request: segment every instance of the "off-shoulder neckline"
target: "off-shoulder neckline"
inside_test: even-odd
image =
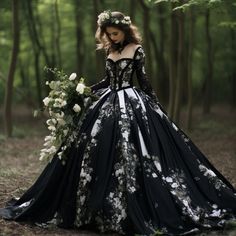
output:
[[[132,58],[130,57],[126,57],[118,59],[114,61],[114,60],[110,58],[106,58],[106,60],[112,61],[113,63],[117,63],[118,61],[125,60],[134,60],[136,56],[136,54],[139,48],[142,48],[142,46],[139,46],[135,49],[134,54]]]

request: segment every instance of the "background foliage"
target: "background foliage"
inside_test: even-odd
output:
[[[46,66],[63,70],[68,74],[75,72],[86,78],[86,83],[89,85],[103,79],[105,53],[96,51],[96,43],[94,38],[97,16],[101,11],[108,9],[121,11],[130,16],[134,24],[138,26],[143,36],[143,44],[147,55],[146,66],[152,84],[161,102],[168,106],[170,114],[177,122],[179,118],[179,110],[185,106],[202,105],[205,113],[210,112],[211,104],[220,103],[229,104],[235,109],[236,102],[236,0],[223,1],[219,0],[124,0],[117,1],[107,0],[23,0],[18,2],[17,9],[19,16],[17,22],[20,36],[16,67],[13,85],[13,93],[9,95],[13,99],[10,105],[24,104],[33,109],[37,108],[42,106],[42,100],[48,92],[44,81],[53,79],[51,74],[45,74],[43,68]],[[12,25],[14,12],[13,6],[17,1],[0,0],[0,103],[3,108],[6,85],[9,78],[10,64],[14,40]]]

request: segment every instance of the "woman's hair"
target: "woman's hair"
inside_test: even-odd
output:
[[[106,31],[106,27],[114,27],[124,32],[125,38],[126,43],[129,43],[140,44],[142,40],[139,32],[137,27],[131,23],[130,18],[129,16],[125,16],[122,12],[113,11],[115,12],[105,11],[99,15],[97,23],[98,23],[98,27],[95,36],[97,43],[97,50],[100,49],[105,49],[108,53],[111,49],[111,51],[115,51],[117,47],[116,46],[112,41],[108,35]]]

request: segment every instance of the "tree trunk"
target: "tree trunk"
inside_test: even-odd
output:
[[[155,34],[152,32],[148,33],[150,34],[150,42],[152,43],[154,54],[156,60],[158,65],[159,65],[158,68],[159,70],[158,71],[162,70],[161,61],[161,57],[159,49],[157,43]],[[152,85],[156,87],[154,88],[158,88],[158,97],[159,97],[161,101],[163,97],[162,88],[160,85],[159,80],[160,77],[158,75],[157,78],[154,82],[156,82]]]
[[[235,108],[236,106],[236,53],[235,36],[235,32],[232,28],[230,31],[231,35],[231,48],[232,58],[231,60],[233,64],[233,68],[234,68],[232,72],[231,81],[232,79],[232,90],[231,103],[233,108]]]
[[[175,121],[175,122],[179,123],[180,113],[181,104],[182,98],[183,85],[184,65],[184,23],[184,13],[181,11],[179,11],[178,14],[178,27],[179,31],[178,38],[178,57],[177,76],[176,91],[175,95],[175,99],[174,114],[173,118]]]
[[[30,83],[29,68],[27,64],[28,63],[23,64],[21,60],[18,60],[19,70],[20,75],[22,82],[22,88],[24,89],[19,88],[19,89],[24,100],[24,103],[27,104],[28,107],[33,108],[31,107],[35,106],[33,97],[32,96],[32,89],[30,87]],[[20,92],[16,90],[15,90],[15,92]],[[26,64],[27,66],[25,66]]]
[[[55,24],[56,28],[55,33],[55,48],[57,59],[57,63],[56,63],[59,68],[61,69],[62,65],[61,58],[60,39],[61,31],[61,24],[59,15],[58,6],[58,0],[55,0],[54,4],[55,20]]]
[[[168,90],[169,85],[168,76],[168,72],[166,62],[164,57],[165,51],[166,31],[166,20],[164,16],[165,14],[165,7],[161,4],[159,4],[157,8],[159,18],[158,20],[159,24],[159,28],[160,34],[158,41],[159,41],[160,55],[160,59],[158,71],[157,76],[159,80],[158,86],[158,90],[161,91],[160,98],[160,100],[167,102],[168,98],[169,91]]]
[[[37,25],[37,30],[33,28],[33,33],[38,36],[34,38],[37,45],[40,49],[41,50],[44,57],[45,62],[47,66],[53,68],[54,66],[54,65],[51,59],[47,50],[46,44],[44,40],[45,40],[45,38],[43,34],[43,29],[42,31],[43,26],[40,19],[39,14],[37,10],[37,7],[35,7],[34,11],[35,15],[32,14],[32,19],[36,22],[32,25]],[[51,79],[49,78],[48,78],[49,80]]]
[[[192,112],[193,108],[192,89],[192,64],[193,58],[194,40],[194,35],[195,21],[193,9],[191,8],[189,12],[189,18],[190,22],[189,27],[189,39],[188,58],[188,77],[187,75],[188,83],[188,94],[187,113],[187,128],[189,131],[192,127]]]
[[[150,22],[150,13],[149,9],[146,5],[145,1],[143,0],[139,0],[141,6],[143,10],[143,20],[144,38],[144,43],[146,51],[147,64],[146,65],[147,70],[148,74],[151,79],[153,78],[152,64],[151,55],[151,47],[149,42],[150,38],[150,26],[149,28]],[[156,81],[152,81],[155,83],[156,83]]]
[[[56,39],[56,27],[54,21],[54,8],[53,3],[49,3],[51,4],[50,6],[52,13],[51,15],[50,13],[50,30],[51,28],[50,33],[51,33],[50,38],[51,36],[50,41],[51,39],[50,44],[50,51],[49,49],[51,61],[52,64],[49,66],[53,68],[57,66],[56,49],[55,43]]]
[[[174,114],[175,89],[176,87],[177,69],[177,50],[178,36],[177,38],[178,32],[176,15],[176,11],[172,11],[172,9],[176,7],[176,3],[172,3],[171,8],[171,16],[170,35],[170,42],[169,61],[169,105],[168,112],[171,118]]]
[[[19,52],[20,37],[19,16],[19,1],[17,0],[12,0],[12,9],[13,17],[12,21],[13,35],[13,46],[12,50],[10,66],[9,70],[8,75],[6,86],[4,104],[4,114],[5,132],[7,137],[13,136],[12,135],[12,108],[13,86],[14,76],[16,68],[18,52]]]
[[[212,41],[210,31],[210,9],[207,9],[205,17],[206,36],[207,48],[206,52],[207,56],[207,71],[204,86],[203,99],[204,97],[203,104],[203,113],[206,114],[210,113],[211,105],[211,92],[213,76],[213,67],[212,48]]]
[[[103,74],[104,76],[104,67],[105,69],[104,62],[104,51],[103,53],[100,49],[99,51],[95,51],[96,67],[97,77],[100,78]],[[94,8],[93,7],[94,17],[92,23],[92,28],[94,33],[94,35],[97,29],[97,19],[99,12],[100,7],[99,6],[99,0],[93,0],[93,4]]]
[[[75,4],[76,29],[76,44],[77,62],[77,73],[79,77],[81,77],[83,73],[84,59],[84,44],[83,46],[84,41],[81,39],[85,38],[83,36],[83,27],[82,29],[83,21],[82,23],[83,17],[83,13],[82,15],[83,9],[81,5],[81,1],[79,0],[74,0]]]
[[[27,4],[26,5],[25,8],[25,14],[27,22],[28,31],[32,45],[32,46],[34,53],[34,66],[36,83],[37,97],[38,102],[38,106],[41,108],[43,107],[42,98],[42,89],[41,80],[40,67],[40,63],[41,45],[38,35],[35,19],[33,12],[32,1],[27,1],[23,3]]]
[[[137,4],[136,5],[136,0],[130,0],[130,6],[129,7],[130,11],[129,9],[130,14],[129,14],[132,21],[135,21],[136,12],[136,8]]]
[[[36,8],[35,6],[34,11],[35,12],[32,11],[32,18],[35,22],[33,25],[37,26],[37,31],[35,27],[35,30],[33,34],[34,36],[35,34],[35,42],[40,50],[41,51],[43,56],[47,67],[52,68],[56,67],[55,66],[55,62],[53,52],[51,56],[49,52],[48,53],[47,47],[43,33],[43,27],[39,14],[37,10],[37,6]],[[54,79],[54,74],[52,73],[45,73],[44,80],[45,82],[46,80],[50,81]],[[47,86],[45,88],[46,92],[49,93],[49,87]],[[42,101],[41,102],[42,104]]]

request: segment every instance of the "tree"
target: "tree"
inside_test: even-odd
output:
[[[75,14],[76,20],[75,18],[76,24],[76,46],[77,64],[77,72],[80,78],[80,76],[82,76],[84,68],[84,49],[83,40],[82,40],[84,35],[83,28],[83,15],[82,10],[83,8],[81,4],[82,3],[81,0],[74,0],[75,6]]]
[[[176,82],[175,82],[177,75],[177,49],[176,44],[178,41],[177,35],[178,31],[177,24],[177,20],[176,11],[171,10],[170,35],[170,42],[169,61],[169,110],[168,108],[169,114],[172,118],[174,114],[175,96],[176,91],[175,90],[176,86]],[[172,3],[171,5],[171,9],[173,9],[176,7],[176,3]]]
[[[188,47],[188,73],[187,77],[188,85],[188,94],[187,111],[188,109],[187,118],[187,128],[190,129],[191,129],[192,125],[192,118],[193,102],[193,98],[192,93],[193,95],[192,86],[192,65],[193,57],[194,41],[194,37],[195,19],[194,12],[192,8],[189,11],[189,33],[188,38],[189,42]]]
[[[177,79],[175,97],[175,102],[173,118],[178,124],[179,122],[180,114],[180,110],[182,98],[184,70],[184,62],[183,64],[184,58],[185,30],[184,31],[185,26],[184,21],[185,17],[183,12],[182,11],[178,11],[178,17],[177,15],[178,23],[178,54],[177,73]]]
[[[147,60],[147,70],[149,74],[150,78],[153,78],[152,62],[151,57],[151,47],[149,42],[150,34],[150,30],[151,32],[149,25],[150,27],[150,10],[148,6],[146,4],[144,0],[139,0],[139,2],[142,8],[143,12],[143,22],[144,40],[145,47],[147,54],[146,52]]]
[[[165,14],[166,16],[166,7],[165,9],[164,5],[160,4],[157,8],[158,19],[159,27],[159,31],[160,35],[158,41],[159,41],[160,53],[160,58],[158,72],[159,86],[162,92],[162,98],[164,99],[162,100],[167,102],[169,93],[167,87],[168,89],[168,71],[166,62],[165,57],[165,41],[167,41],[166,38],[168,37],[166,29],[167,27],[167,20]]]
[[[205,22],[206,36],[207,50],[206,48],[207,62],[207,71],[204,83],[204,85],[203,90],[204,88],[203,95],[204,99],[203,100],[203,113],[205,113],[206,114],[210,112],[211,104],[211,92],[212,88],[213,72],[213,64],[212,45],[212,41],[210,31],[210,10],[209,7],[206,11],[205,16]]]
[[[26,20],[29,36],[32,44],[32,48],[34,53],[34,67],[36,83],[37,97],[38,101],[38,105],[41,109],[42,107],[42,89],[41,84],[40,61],[40,56],[42,48],[37,29],[36,22],[34,14],[32,5],[32,1],[27,1],[23,2],[23,8],[26,18]],[[22,72],[23,68],[21,70],[21,74],[23,74]],[[22,62],[21,65],[23,64]]]
[[[4,110],[4,116],[5,132],[7,137],[13,136],[12,135],[12,106],[13,86],[14,76],[16,68],[18,52],[19,52],[20,38],[19,14],[19,1],[17,0],[12,0],[12,20],[13,40],[13,46],[11,56],[11,60],[8,74],[5,93]]]
[[[96,66],[96,72],[97,72],[96,74],[100,76],[103,72],[104,65],[103,62],[104,54],[99,51],[97,51],[95,52]],[[97,0],[93,0],[94,14],[93,13],[94,18],[92,20],[92,26],[93,32],[96,32],[97,26],[97,17],[100,11],[98,10],[102,7],[100,6],[99,8],[99,1]]]
[[[233,66],[234,69],[232,70],[231,75],[232,90],[231,95],[232,93],[231,98],[232,96],[231,101],[232,107],[236,107],[236,68],[235,70],[236,64],[236,44],[235,40],[236,42],[235,30],[231,29],[230,28],[231,42],[231,50],[232,48],[231,54],[231,58]]]
[[[60,42],[61,28],[61,23],[59,14],[58,5],[58,0],[54,0],[54,9],[53,14],[54,12],[55,25],[54,23],[55,27],[54,34],[55,34],[54,39],[55,37],[55,50],[57,57],[57,63],[56,63],[59,68],[61,68],[62,67],[61,56]]]

